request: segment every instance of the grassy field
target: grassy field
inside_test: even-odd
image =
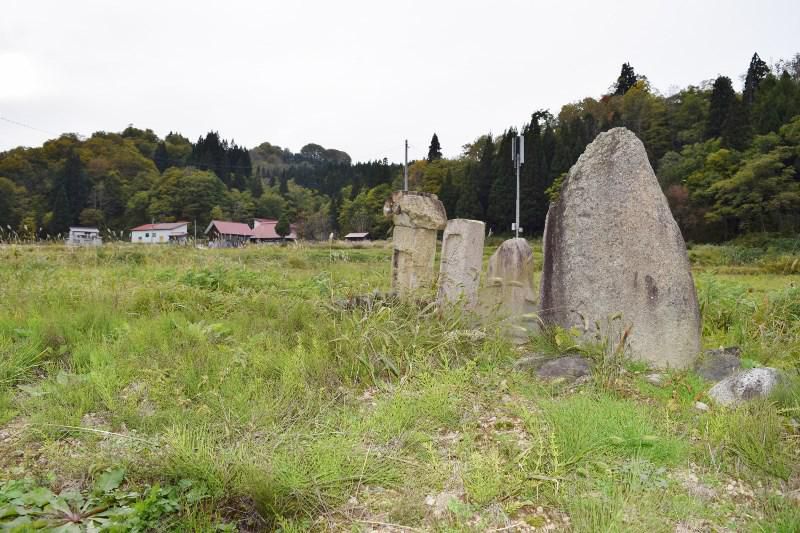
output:
[[[110,245],[95,249],[69,249],[56,245],[0,245],[0,528],[135,531],[335,530],[358,531],[800,531],[800,387],[790,382],[771,398],[736,409],[696,410],[710,385],[690,371],[668,373],[660,387],[648,383],[643,365],[631,362],[579,385],[544,384],[512,367],[515,360],[531,349],[561,350],[560,332],[551,332],[520,348],[507,343],[498,327],[477,324],[472,317],[427,306],[357,300],[353,297],[389,289],[390,249],[384,244],[363,248],[317,246],[251,247],[240,251]],[[692,246],[707,347],[741,345],[745,366],[770,365],[794,371],[800,361],[800,263],[796,240],[733,246]]]

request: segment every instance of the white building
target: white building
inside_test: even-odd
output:
[[[102,244],[102,238],[101,240],[99,229],[91,227],[69,227],[69,235],[65,243],[69,245],[92,246],[97,246]]]
[[[147,243],[151,244],[158,243],[185,243],[188,237],[188,222],[176,222],[172,223],[159,223],[142,225],[131,229],[131,242],[136,243]]]

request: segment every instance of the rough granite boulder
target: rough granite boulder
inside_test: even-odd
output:
[[[616,128],[599,135],[587,148],[565,178],[559,197],[549,208],[544,235],[544,260],[540,291],[541,316],[546,323],[582,329],[588,337],[597,334],[595,323],[604,329],[601,333],[615,340],[629,327],[628,354],[659,367],[687,368],[691,365],[701,349],[700,336],[701,326],[696,294],[684,241],[649,162],[644,146],[634,134],[625,128]],[[620,313],[622,320],[609,320]]]
[[[736,405],[746,400],[768,396],[781,380],[781,373],[776,368],[762,367],[742,371],[719,382],[707,394],[717,403],[721,405]]]

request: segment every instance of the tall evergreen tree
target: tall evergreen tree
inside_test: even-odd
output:
[[[484,219],[489,207],[489,198],[492,185],[495,176],[494,165],[495,152],[496,148],[491,133],[484,139],[480,153],[478,163],[475,172],[473,182],[477,192],[479,202],[482,208],[480,219]]]
[[[754,53],[747,71],[744,85],[743,96],[743,101],[746,106],[751,106],[755,101],[756,94],[762,81],[766,78],[770,71],[768,65],[761,59],[757,53]]]
[[[275,227],[276,232],[280,237],[284,238],[291,233],[291,228],[286,213],[283,213],[280,217]]]
[[[714,82],[709,104],[709,109],[706,126],[706,138],[712,138],[721,136],[724,123],[727,119],[736,101],[736,94],[733,88],[730,78],[723,76],[719,76]]]
[[[636,84],[637,78],[634,69],[630,64],[626,62],[622,66],[620,74],[616,82],[615,87],[614,95],[621,96],[625,94],[628,90]]]
[[[751,122],[758,134],[765,134],[771,132],[777,132],[783,124],[790,122],[791,118],[800,114],[800,79],[794,80],[786,70],[778,79],[770,73],[760,86],[755,104],[751,107]]]
[[[282,171],[280,179],[279,190],[280,195],[284,197],[288,194],[288,176],[286,171]]]
[[[73,223],[70,207],[65,185],[62,178],[59,178],[55,188],[52,192],[51,205],[52,216],[50,220],[48,231],[52,237],[58,234],[63,235],[67,233],[70,225]]]
[[[331,228],[334,233],[340,231],[339,216],[340,216],[342,199],[341,195],[338,191],[331,199],[330,204],[329,216],[331,224]]]
[[[84,168],[83,164],[76,150],[71,149],[68,153],[62,169],[63,182],[69,205],[70,223],[76,223],[82,210],[86,207],[89,195],[89,183]]]
[[[442,155],[441,148],[438,137],[435,132],[432,137],[429,149],[427,160],[430,162],[441,159]]]
[[[515,170],[511,156],[511,150],[512,138],[517,135],[516,129],[511,128],[500,139],[494,166],[494,178],[489,197],[489,204],[486,216],[486,220],[490,228],[495,232],[507,232],[511,230],[511,224],[515,218],[516,186]]]
[[[444,206],[447,214],[451,215],[455,212],[456,204],[459,198],[459,192],[457,187],[453,180],[452,171],[448,169],[442,182],[440,187],[439,198]]]
[[[477,220],[482,220],[484,215],[484,210],[479,200],[478,187],[475,178],[477,175],[477,169],[474,165],[470,165],[465,172],[464,178],[455,207],[454,212],[456,217]]]
[[[258,198],[262,195],[264,191],[262,178],[259,176],[254,176],[249,179],[249,189],[253,198]]]
[[[154,153],[153,160],[155,164],[159,171],[163,173],[169,165],[169,157],[165,142],[161,140],[158,144]]]
[[[738,150],[744,150],[748,145],[752,137],[749,119],[749,109],[741,99],[735,98],[730,108],[730,110],[723,124],[721,134],[721,142],[723,147],[732,148]]]
[[[522,167],[520,176],[521,200],[521,224],[525,231],[531,233],[537,233],[542,232],[549,202],[545,192],[551,183],[548,159],[546,154],[545,135],[543,129],[552,118],[547,111],[538,111],[532,115],[531,122],[523,132],[525,139],[525,163]]]

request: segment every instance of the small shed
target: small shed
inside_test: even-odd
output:
[[[100,236],[100,232],[98,228],[92,227],[69,227],[69,235],[66,241],[66,245],[81,246],[98,246],[102,244],[102,240]]]
[[[370,240],[369,233],[367,232],[351,232],[344,236],[345,241],[354,242],[366,241]]]
[[[204,234],[208,237],[210,247],[222,248],[239,247],[245,245],[253,235],[253,231],[247,224],[235,222],[212,220]]]

